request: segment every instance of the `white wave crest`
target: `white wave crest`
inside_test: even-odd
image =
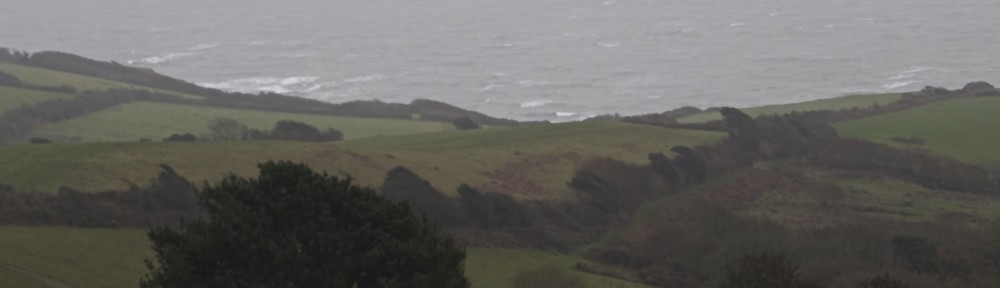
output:
[[[367,75],[349,78],[342,81],[344,83],[354,84],[359,83],[369,82],[382,79],[384,78],[384,76],[379,74],[374,74],[370,75]]]
[[[517,81],[517,85],[524,87],[546,86],[551,84],[551,82],[545,81],[524,80]]]
[[[245,78],[212,83],[200,83],[201,86],[228,91],[248,93],[266,92],[283,93],[307,93],[316,91],[322,88],[324,85],[316,83],[318,77],[301,76],[297,77],[289,77],[285,78],[271,77]]]
[[[200,44],[187,49],[189,51],[198,51],[210,49],[218,47],[222,45],[221,43],[206,43],[204,44]]]
[[[607,48],[613,48],[618,47],[622,45],[621,43],[609,42],[597,42],[596,45]]]
[[[882,85],[882,88],[889,90],[904,87],[916,83],[916,81],[902,81],[898,82],[893,82]]]
[[[554,102],[550,100],[537,100],[535,101],[530,101],[521,103],[520,106],[522,108],[537,108],[545,106]]]
[[[482,88],[481,89],[482,92],[485,92],[494,90],[494,89],[502,87],[504,85],[494,84],[488,84],[490,85],[485,86]]]
[[[559,117],[573,117],[577,115],[577,113],[569,112],[556,112],[556,116]]]
[[[171,53],[166,55],[160,56],[155,56],[147,57],[137,60],[130,60],[126,62],[129,64],[139,63],[154,64],[161,64],[169,62],[178,59],[195,55],[194,53]]]

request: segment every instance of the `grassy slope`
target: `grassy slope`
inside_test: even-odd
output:
[[[6,274],[0,267],[0,275],[7,275],[21,279],[17,285],[7,282],[0,282],[1,287],[23,287],[20,283],[39,282],[38,278],[25,276],[25,272],[76,287],[137,287],[139,278],[144,271],[143,259],[152,256],[144,231],[137,230],[79,229],[44,227],[0,227],[0,265],[16,268],[23,272],[15,272],[8,269]]]
[[[278,120],[294,120],[308,123],[321,129],[334,128],[344,132],[346,139],[356,139],[381,136],[436,132],[444,131],[449,128],[447,123],[424,121],[347,117],[272,112],[148,102],[137,102],[118,106],[70,120],[46,125],[34,131],[33,136],[48,137],[55,139],[80,139],[84,141],[136,141],[141,138],[159,140],[175,133],[190,133],[201,136],[208,133],[207,124],[216,117],[227,117],[235,119],[253,128],[270,129]]]
[[[143,260],[153,256],[144,230],[83,229],[52,227],[0,227],[0,287],[45,287],[39,284],[39,279],[2,267],[13,266],[22,271],[80,288],[95,287],[136,287],[140,278],[145,272]],[[571,270],[579,258],[544,251],[470,248],[467,263],[467,275],[473,283],[473,288],[513,288],[510,281],[518,272],[547,264],[555,265]],[[574,271],[583,277],[595,287],[608,287],[639,288],[643,286]]]
[[[899,112],[841,123],[836,125],[837,130],[845,137],[851,137],[892,144],[891,138],[898,136],[905,137],[918,137],[925,140],[925,144],[914,148],[925,149],[964,161],[977,164],[995,164],[1000,162],[1000,128],[1000,117],[996,116],[1000,108],[1000,97],[982,97],[980,98],[962,98],[935,103]]]
[[[214,181],[230,171],[239,175],[252,176],[256,173],[255,163],[272,159],[306,162],[315,168],[337,173],[348,172],[364,185],[379,185],[388,170],[400,165],[415,171],[445,193],[454,193],[454,189],[463,182],[492,191],[510,193],[519,198],[558,198],[571,193],[565,184],[580,164],[595,157],[609,157],[642,164],[650,152],[665,152],[674,145],[698,145],[714,141],[724,136],[720,133],[665,129],[656,127],[621,123],[587,122],[426,134],[371,138],[332,144],[318,143],[260,141],[175,143],[100,143],[0,146],[0,164],[0,183],[6,183],[24,190],[52,192],[62,185],[92,191],[124,188],[124,180],[141,183],[154,176],[160,163],[168,163],[192,181]]]
[[[30,104],[57,99],[64,99],[72,97],[71,95],[24,89],[5,86],[0,86],[0,114],[13,109],[19,108],[26,104]]]
[[[808,111],[835,110],[870,107],[874,104],[884,105],[898,101],[902,98],[902,94],[877,94],[873,95],[854,95],[796,103],[764,106],[741,109],[744,112],[754,117],[762,115],[769,115],[790,113],[794,111],[803,112]],[[699,123],[722,119],[721,115],[717,112],[705,112],[678,119],[682,123]]]
[[[0,63],[0,71],[13,75],[22,81],[29,84],[45,86],[70,86],[75,88],[80,91],[91,91],[113,89],[138,89],[155,91],[169,94],[173,94],[192,99],[200,99],[203,97],[133,85],[99,78],[33,67],[4,63]]]
[[[929,189],[915,184],[893,179],[881,178],[864,179],[840,176],[819,170],[806,172],[810,178],[836,184],[840,187],[843,194],[834,198],[821,192],[800,190],[793,186],[776,189],[764,195],[752,205],[751,213],[780,221],[798,227],[819,227],[831,224],[841,224],[869,218],[882,218],[918,222],[946,221],[957,215],[963,216],[961,223],[972,224],[985,219],[994,219],[1000,215],[1000,197]]]

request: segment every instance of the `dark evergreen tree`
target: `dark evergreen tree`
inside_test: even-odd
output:
[[[648,158],[651,162],[651,169],[666,180],[670,186],[677,187],[684,184],[682,172],[677,167],[672,160],[661,153],[653,153],[648,155]]]
[[[693,183],[697,183],[705,180],[708,175],[708,165],[706,160],[696,151],[688,147],[682,146],[676,146],[670,149],[678,155],[674,158],[674,162],[678,168],[682,170],[687,177],[687,182]]]
[[[342,179],[315,172],[305,165],[285,162],[261,164],[258,178],[227,177],[217,185],[207,187],[199,196],[199,202],[206,210],[206,218],[167,227],[154,228],[148,233],[157,256],[155,263],[147,261],[150,272],[141,281],[140,287],[417,287],[468,287],[469,283],[463,275],[465,252],[427,221],[413,215],[408,205],[387,200],[370,189],[355,185],[350,178]]]
[[[751,146],[755,148],[764,137],[753,118],[738,109],[729,107],[725,107],[720,109],[725,125],[729,129],[730,137],[743,143]]]

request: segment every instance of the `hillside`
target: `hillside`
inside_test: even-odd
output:
[[[976,97],[955,99],[936,103],[903,111],[862,119],[837,124],[836,128],[844,136],[885,143],[920,150],[925,150],[962,160],[971,163],[994,166],[1000,162],[1000,130],[995,128],[1000,126],[1000,117],[995,116],[1000,106],[1000,97]],[[903,138],[916,137],[924,144],[905,144],[891,140],[897,137]]]
[[[75,88],[78,91],[98,91],[110,89],[132,89],[153,91],[168,94],[178,95],[188,99],[202,99],[202,97],[189,94],[166,90],[158,89],[87,76],[33,67],[7,63],[0,63],[0,71],[14,76],[23,82],[34,85],[51,87],[66,86]]]
[[[763,106],[746,108],[741,110],[751,116],[754,117],[765,115],[777,115],[795,112],[800,112],[826,110],[834,111],[843,109],[860,108],[866,108],[876,105],[886,105],[897,101],[902,98],[902,94],[873,94],[871,95],[853,95],[824,99],[795,103]],[[701,123],[723,119],[718,112],[712,111],[710,112],[704,112],[684,117],[677,119],[681,123]]]
[[[42,91],[32,90],[20,88],[4,86],[0,86],[0,114],[23,106],[27,104],[31,104],[59,99],[68,99],[73,95]]]
[[[283,120],[291,120],[303,122],[321,129],[333,128],[343,132],[346,140],[383,136],[439,132],[452,129],[449,124],[439,122],[387,119],[348,117],[260,111],[150,102],[133,102],[66,121],[49,124],[36,129],[32,135],[56,140],[67,139],[75,141],[97,142],[104,141],[136,141],[143,138],[159,140],[176,133],[190,133],[200,136],[209,134],[207,124],[214,119],[220,117],[232,118],[252,128],[264,130],[271,129],[276,121]]]
[[[566,183],[573,175],[577,166],[590,159],[605,157],[636,163],[644,162],[648,153],[663,152],[676,145],[693,146],[712,142],[724,136],[720,133],[670,129],[622,123],[586,122],[486,129],[482,130],[371,138],[332,144],[293,142],[261,141],[174,143],[108,143],[21,145],[0,149],[0,161],[10,164],[0,167],[0,181],[24,191],[52,192],[62,185],[86,191],[96,191],[126,188],[127,182],[143,183],[157,173],[160,162],[170,164],[184,176],[196,182],[213,181],[231,171],[240,175],[254,175],[256,163],[272,159],[301,161],[332,173],[348,173],[364,184],[375,186],[381,183],[387,171],[399,165],[409,168],[428,180],[441,191],[451,194],[462,182],[488,190],[511,194],[524,198],[559,198],[571,195]]]

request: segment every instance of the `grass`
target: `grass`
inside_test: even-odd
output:
[[[581,277],[590,287],[627,288],[641,288],[647,286],[582,272],[576,270],[575,265],[583,260],[582,257],[572,256],[549,251],[513,249],[470,248],[466,266],[466,274],[472,283],[472,288],[513,288],[512,281],[518,273],[534,269],[546,265],[554,265]]]
[[[854,222],[871,217],[926,223],[941,221],[948,221],[950,217],[962,216],[961,223],[972,225],[1000,216],[1000,199],[994,196],[963,193],[931,189],[899,180],[884,178],[862,178],[838,175],[818,169],[811,169],[802,172],[810,179],[836,184],[841,190],[841,196],[822,196],[822,192],[805,190],[800,185],[790,185],[768,192],[752,204],[749,213],[766,217],[797,227],[822,227],[832,224]],[[824,197],[827,199],[824,207]]]
[[[141,276],[146,272],[142,259],[154,257],[144,230],[128,229],[119,230],[105,229],[88,229],[53,227],[8,227],[0,227],[0,287],[46,287],[42,281],[65,284],[69,287],[136,287]],[[608,287],[639,288],[644,286],[575,271],[574,265],[582,259],[553,252],[534,250],[469,248],[466,266],[466,274],[475,288],[512,288],[511,279],[519,272],[548,264],[564,268],[584,278],[593,287]]]
[[[207,123],[218,117],[230,117],[253,128],[270,129],[278,120],[293,120],[308,123],[321,129],[332,128],[342,131],[348,140],[373,137],[421,133],[440,132],[450,129],[449,124],[440,122],[331,116],[273,112],[149,102],[136,102],[117,106],[109,109],[69,120],[46,125],[35,130],[32,136],[56,139],[72,139],[91,142],[100,141],[136,141],[142,138],[157,140],[165,138],[175,133],[191,133],[199,136],[208,135]]]
[[[137,287],[139,278],[145,271],[143,259],[153,256],[144,232],[140,230],[84,229],[49,227],[0,227],[0,280],[9,282],[0,282],[1,287],[45,287],[45,281],[64,284],[68,287]]]
[[[992,165],[1000,162],[1000,129],[1000,117],[995,116],[1000,109],[1000,97],[980,97],[976,98],[962,98],[939,102],[898,112],[841,123],[834,126],[842,136],[926,150],[970,163]],[[916,137],[924,140],[924,145],[920,146],[897,144],[890,139],[894,137]]]
[[[74,87],[79,91],[93,91],[113,89],[134,89],[149,90],[168,94],[172,94],[191,99],[202,99],[202,97],[198,96],[134,85],[93,77],[33,67],[4,63],[0,63],[0,71],[13,75],[25,83],[44,86],[69,86]]]
[[[58,99],[64,99],[71,98],[72,95],[63,94],[41,91],[25,89],[5,86],[0,86],[0,115],[7,111],[19,108],[26,104],[28,105],[40,102]]]
[[[443,193],[453,193],[460,184],[466,183],[487,191],[506,193],[520,199],[554,199],[573,195],[565,183],[572,177],[578,166],[591,159],[606,157],[634,163],[644,163],[649,152],[667,152],[675,145],[693,146],[713,142],[725,136],[720,133],[670,129],[623,123],[582,122],[509,128],[495,128],[476,131],[436,133],[373,138],[335,143],[319,143],[260,141],[174,143],[159,142],[151,143],[64,143],[41,145],[19,145],[0,147],[0,176],[0,183],[6,183],[24,191],[53,192],[61,186],[72,187],[86,191],[97,191],[126,188],[128,182],[143,183],[156,174],[160,163],[170,164],[182,175],[195,182],[216,181],[229,172],[245,176],[256,176],[256,163],[268,160],[288,160],[308,163],[314,168],[336,174],[350,174],[361,184],[375,186],[381,184],[387,171],[397,166],[407,167],[429,181]]]
[[[876,94],[874,95],[854,95],[796,103],[764,106],[741,109],[744,112],[753,117],[764,115],[786,114],[795,111],[799,112],[829,110],[835,110],[870,107],[875,104],[884,105],[898,101],[903,98],[901,94]],[[721,115],[717,112],[706,112],[684,117],[678,120],[682,123],[701,123],[722,119]]]

